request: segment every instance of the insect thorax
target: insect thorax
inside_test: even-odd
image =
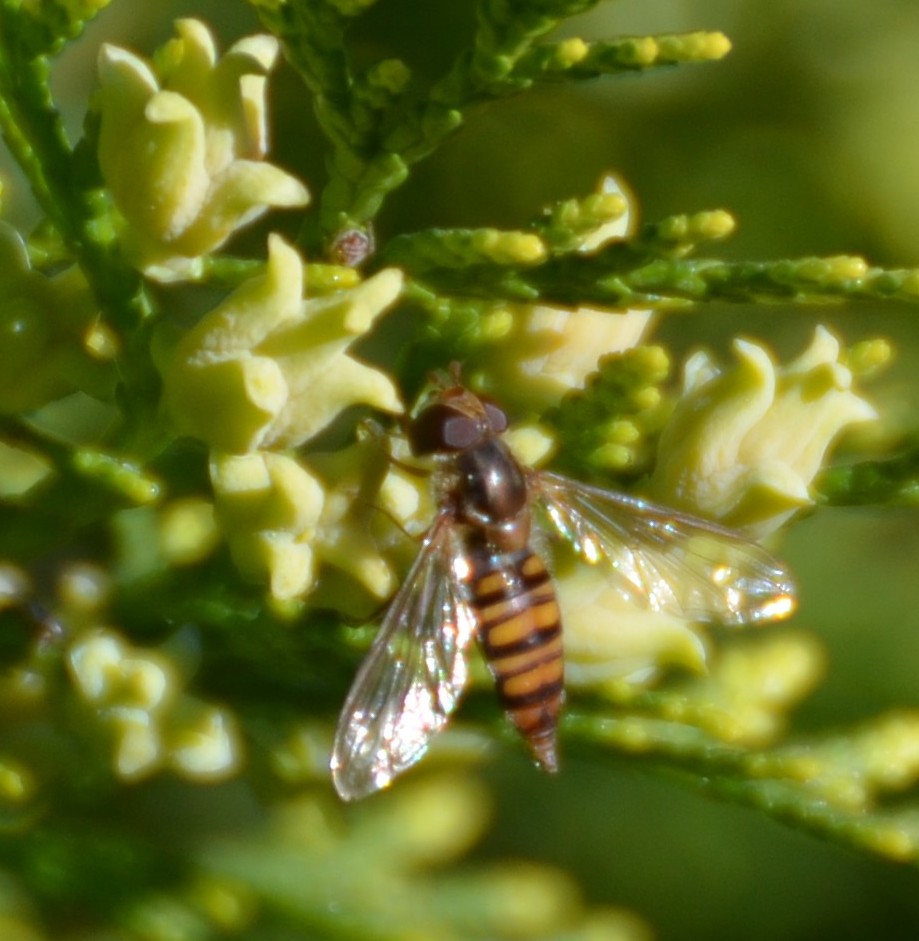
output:
[[[520,514],[527,506],[527,490],[526,479],[519,465],[503,442],[496,438],[489,438],[475,446],[459,453],[453,458],[456,475],[456,486],[454,492],[455,505],[459,519],[472,525],[490,525],[510,521]]]

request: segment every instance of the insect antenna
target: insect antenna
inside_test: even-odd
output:
[[[428,381],[435,392],[443,392],[447,390],[463,386],[462,377],[462,365],[459,361],[455,360],[449,364],[446,370],[441,369],[433,370],[428,373]]]

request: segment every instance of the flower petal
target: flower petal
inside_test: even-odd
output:
[[[566,676],[572,685],[590,685],[621,678],[637,682],[647,681],[668,665],[678,664],[696,671],[704,671],[706,661],[706,647],[701,635],[685,619],[637,608],[623,599],[602,571],[585,566],[579,566],[557,579],[559,601],[565,616]]]
[[[826,329],[818,326],[809,349],[786,367],[776,367],[765,348],[748,341],[734,341],[736,365],[720,370],[705,353],[691,358],[686,367],[683,395],[661,437],[658,461],[651,484],[653,495],[664,502],[741,527],[756,538],[763,538],[784,522],[796,509],[812,503],[808,488],[836,437],[848,426],[877,417],[874,408],[854,391],[852,371],[840,360],[840,342]]]
[[[143,272],[157,280],[174,281],[200,274],[202,257],[215,250],[241,227],[263,214],[270,206],[299,207],[309,201],[306,189],[293,176],[263,161],[267,149],[266,74],[278,57],[278,40],[266,35],[246,37],[219,60],[211,32],[199,20],[185,19],[177,22],[178,37],[159,50],[153,67],[135,55],[112,46],[103,47],[99,61],[101,91],[98,105],[100,114],[99,159],[101,169],[125,222],[130,256]]]
[[[309,201],[309,192],[298,179],[271,164],[237,159],[222,173],[210,181],[205,200],[197,208],[195,223],[175,245],[175,249],[191,257],[219,247],[237,230],[263,215],[270,207],[285,208],[305,206]]]
[[[283,600],[301,596],[312,586],[314,579],[314,555],[311,543],[326,498],[320,482],[292,458],[283,455],[261,452],[247,455],[213,454],[211,462],[211,476],[218,508],[236,565],[248,577],[258,581],[268,575],[272,596]]]

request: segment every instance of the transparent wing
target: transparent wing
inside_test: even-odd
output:
[[[763,623],[788,616],[795,608],[795,586],[788,569],[765,549],[735,531],[648,501],[592,487],[549,472],[533,475],[533,488],[555,529],[588,563],[607,563],[614,585],[627,600],[642,606],[696,620],[738,625]]]
[[[421,759],[432,737],[443,728],[456,706],[467,679],[465,651],[475,633],[475,622],[454,567],[462,560],[448,514],[443,514],[434,522],[407,577],[388,610],[376,638],[355,679],[340,716],[331,759],[332,778],[339,795],[346,800],[360,798],[388,785],[393,778]]]

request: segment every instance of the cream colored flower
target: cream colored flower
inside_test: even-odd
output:
[[[401,402],[392,380],[385,374],[352,358],[348,348],[371,327],[378,316],[399,296],[403,277],[397,269],[386,269],[350,289],[313,299],[303,300],[304,265],[297,252],[277,236],[270,236],[266,274],[248,281],[188,332],[162,364],[166,405],[179,429],[204,440],[217,451],[239,454],[259,449],[295,447],[321,432],[344,408],[363,403],[390,412],[401,412]]]
[[[808,488],[833,442],[847,426],[876,418],[875,409],[854,391],[852,371],[840,360],[840,343],[825,327],[818,327],[809,349],[786,367],[776,367],[766,348],[749,341],[735,340],[734,350],[737,361],[732,367],[719,368],[707,353],[697,353],[686,362],[683,395],[661,437],[658,459],[651,485],[651,495],[662,502],[735,526],[761,539],[782,525],[794,512],[814,502]]]
[[[212,454],[211,474],[219,515],[237,565],[248,578],[268,581],[271,596],[282,601],[300,598],[321,588],[318,603],[355,616],[366,616],[395,591],[399,580],[390,558],[406,540],[392,518],[408,517],[417,502],[417,492],[408,484],[401,487],[391,481],[386,440],[371,435],[350,447],[334,453],[311,455],[309,467],[289,456],[263,451],[242,455]]]
[[[241,743],[232,717],[215,707],[201,703],[181,690],[178,670],[168,657],[156,651],[132,646],[120,634],[108,629],[98,629],[78,638],[68,651],[67,662],[75,688],[113,735],[112,768],[123,780],[139,780],[168,765],[184,777],[200,780],[212,780],[232,774],[239,765]]]
[[[281,600],[299,597],[311,588],[315,580],[315,560],[314,543],[325,500],[322,483],[291,457],[269,452],[256,452],[242,455],[212,453],[210,471],[219,519],[230,546],[235,563],[245,576],[254,580],[268,579],[271,595]]]
[[[640,343],[651,323],[651,310],[611,311],[588,307],[573,309],[537,304],[505,304],[484,321],[485,343],[467,377],[476,387],[500,397],[502,402],[518,413],[540,413],[554,405],[570,390],[583,388],[586,377],[596,370],[599,357],[628,349]],[[630,207],[624,214],[584,235],[578,250],[584,253],[597,251],[610,242],[623,240],[634,227],[633,213]],[[620,195],[629,202],[629,194],[615,177],[607,176],[600,183],[600,193]]]
[[[618,679],[638,684],[652,680],[667,666],[678,665],[699,672],[705,670],[707,651],[703,636],[687,619],[638,607],[621,596],[604,570],[584,564],[579,564],[555,579],[565,628],[565,669],[568,682],[573,685],[598,685]]]
[[[127,779],[135,779],[154,770],[162,758],[162,749],[157,726],[161,715],[174,699],[176,692],[176,677],[168,661],[155,653],[136,651],[115,632],[99,629],[78,640],[69,650],[68,665],[76,687],[84,699],[98,710],[100,717],[114,732],[113,768],[118,775]]]
[[[266,77],[278,57],[278,41],[266,34],[241,39],[218,61],[213,37],[204,24],[191,18],[176,21],[179,37],[164,47],[152,64],[117,46],[103,45],[99,59],[100,91],[98,105],[100,114],[99,161],[106,182],[128,226],[127,247],[139,268],[151,278],[168,282],[197,275],[202,257],[222,245],[236,230],[262,215],[270,207],[299,207],[309,202],[306,188],[292,176],[264,160],[267,149]]]
[[[220,780],[234,773],[240,765],[242,754],[238,729],[232,715],[225,710],[188,700],[178,716],[174,718],[164,736],[170,765],[180,776],[199,781]]]

